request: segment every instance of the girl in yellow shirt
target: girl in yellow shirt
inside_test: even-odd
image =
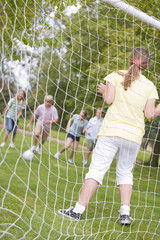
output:
[[[89,201],[95,192],[99,184],[102,184],[103,178],[110,166],[117,152],[116,180],[119,187],[121,201],[120,216],[120,224],[131,224],[130,211],[130,200],[132,192],[133,178],[132,170],[138,153],[144,132],[144,115],[149,119],[153,119],[160,114],[160,106],[159,104],[155,110],[155,102],[158,97],[157,91],[153,83],[141,74],[149,65],[150,59],[148,51],[142,48],[136,48],[131,53],[129,61],[129,69],[126,71],[122,71],[114,72],[105,77],[106,85],[102,84],[98,85],[98,90],[102,95],[105,102],[111,106],[108,109],[100,130],[96,146],[93,152],[91,164],[89,168],[89,172],[86,174],[85,181],[80,194],[79,199],[74,208],[72,207],[66,210],[64,209],[59,210],[59,213],[75,219],[81,219],[83,213]]]

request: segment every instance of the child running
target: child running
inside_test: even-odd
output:
[[[131,224],[130,209],[130,201],[132,192],[133,178],[132,170],[140,147],[145,128],[144,119],[144,114],[148,119],[152,119],[160,114],[160,103],[155,109],[155,102],[158,97],[156,88],[152,82],[150,81],[142,74],[144,70],[148,68],[150,61],[150,59],[148,51],[142,48],[136,48],[131,53],[129,61],[129,69],[126,71],[122,71],[114,72],[105,77],[106,85],[102,84],[98,85],[98,90],[103,96],[104,101],[108,104],[110,104],[99,132],[99,136],[92,157],[92,161],[90,165],[89,171],[86,175],[84,183],[78,201],[75,206],[66,210],[64,209],[59,210],[60,214],[79,220],[80,220],[85,209],[88,203],[96,191],[97,187],[102,184],[103,178],[110,166],[116,153],[117,153],[116,179],[119,189],[121,202],[120,213],[120,224]]]
[[[88,159],[92,151],[95,146],[97,138],[97,136],[99,132],[101,125],[103,121],[102,114],[103,116],[103,110],[102,108],[98,108],[96,114],[96,116],[90,119],[87,126],[85,130],[86,134],[87,144],[87,148],[85,156],[83,162],[82,161],[83,166],[87,166],[88,164]]]
[[[8,137],[10,132],[12,132],[12,134],[10,146],[11,148],[15,148],[14,141],[15,140],[18,123],[23,111],[24,108],[25,110],[25,106],[26,94],[24,90],[20,89],[17,93],[17,95],[13,98],[11,98],[4,110],[2,116],[2,118],[4,118],[6,113],[7,123],[7,130],[4,136],[3,141],[0,146],[0,147],[4,147]]]
[[[78,147],[80,139],[81,134],[84,133],[86,127],[88,123],[88,120],[86,120],[88,112],[85,110],[83,110],[79,113],[81,114],[76,114],[71,118],[70,119],[67,124],[66,131],[68,133],[67,136],[67,141],[65,146],[58,152],[54,155],[54,158],[57,159],[59,158],[60,154],[70,147],[73,144],[72,150],[69,157],[68,161],[69,163],[73,163],[73,161],[72,159]]]
[[[57,123],[58,121],[58,113],[56,108],[52,105],[53,101],[53,96],[51,95],[47,95],[44,100],[45,102],[45,103],[38,106],[34,114],[31,116],[29,124],[28,123],[27,127],[30,128],[32,123],[34,119],[38,117],[36,125],[34,132],[34,141],[33,145],[30,150],[34,152],[36,151],[39,154],[41,154],[41,147],[47,139],[48,136],[51,129],[52,124]],[[40,141],[38,146],[36,148],[37,143],[39,138],[40,138]]]

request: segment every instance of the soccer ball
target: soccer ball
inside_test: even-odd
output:
[[[24,155],[22,156],[24,160],[28,161],[32,161],[32,160],[34,156],[34,154],[30,149],[26,151],[22,154]]]

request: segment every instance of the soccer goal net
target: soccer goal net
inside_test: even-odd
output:
[[[119,190],[116,184],[116,156],[102,183],[89,203],[81,220],[77,221],[58,215],[58,209],[68,208],[76,203],[91,160],[91,154],[86,167],[82,165],[87,148],[87,143],[85,135],[81,136],[77,150],[72,159],[73,163],[68,161],[71,152],[72,146],[55,160],[54,156],[65,144],[67,139],[66,128],[68,120],[83,109],[88,111],[87,119],[94,117],[98,108],[103,108],[105,113],[108,107],[97,90],[97,85],[104,82],[104,77],[111,72],[128,68],[130,52],[136,47],[143,47],[149,51],[151,58],[149,69],[145,72],[145,76],[152,81],[160,92],[159,80],[160,72],[160,36],[159,7],[157,1],[129,1],[125,2],[116,0],[83,0],[44,0],[0,0],[0,34],[1,38],[0,57],[0,144],[4,141],[7,126],[6,121],[6,114],[3,119],[3,112],[11,99],[15,97],[19,89],[23,88],[26,92],[26,99],[23,112],[19,120],[16,137],[13,132],[9,134],[4,146],[0,146],[0,238],[5,240],[10,239],[55,239],[77,239],[144,240],[160,240],[160,181],[159,162],[160,144],[159,117],[152,121],[145,120],[145,133],[133,172],[133,190],[130,208],[130,214],[133,220],[129,226],[119,225],[119,216],[120,204]],[[32,126],[28,127],[29,120],[39,105],[44,104],[45,95],[53,95],[53,104],[59,114],[58,122],[53,123],[48,138],[43,144],[40,152],[35,152],[32,161],[26,161],[22,154],[34,145],[34,136],[37,120],[35,116]],[[11,142],[15,138],[13,146]]]

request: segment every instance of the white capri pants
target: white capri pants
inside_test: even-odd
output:
[[[124,184],[129,184],[133,185],[133,177],[132,170],[138,153],[140,148],[140,145],[134,142],[118,137],[106,137],[100,136],[97,141],[95,149],[93,151],[92,160],[89,168],[89,172],[86,175],[85,179],[87,179],[91,178],[102,184],[103,178],[110,166],[116,153],[117,153],[116,177],[117,185]]]

